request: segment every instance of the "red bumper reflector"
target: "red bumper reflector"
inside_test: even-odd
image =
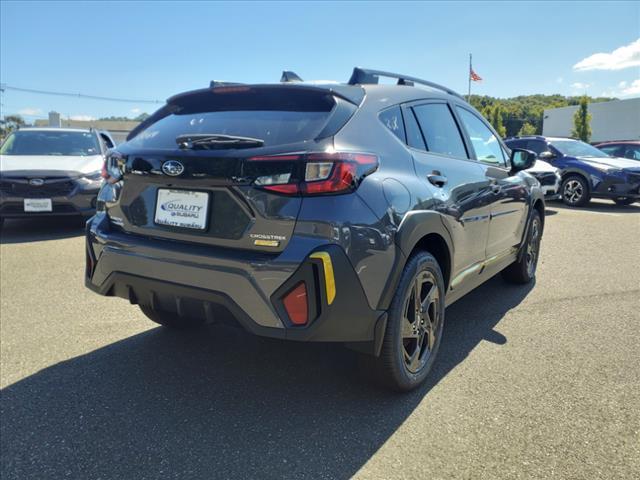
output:
[[[307,291],[305,283],[301,282],[288,293],[286,295],[283,300],[283,303],[286,310],[292,323],[296,325],[305,325],[308,321],[308,308]]]

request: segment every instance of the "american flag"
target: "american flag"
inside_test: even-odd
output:
[[[470,80],[476,82],[482,81],[482,79],[471,67],[470,69],[470,74],[469,72]]]

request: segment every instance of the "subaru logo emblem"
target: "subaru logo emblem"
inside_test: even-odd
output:
[[[45,183],[44,180],[45,179],[38,178],[34,178],[29,180],[29,184],[33,186],[41,186]]]
[[[162,164],[162,170],[166,175],[173,176],[179,176],[184,172],[185,168],[181,162],[173,160],[171,160]]]

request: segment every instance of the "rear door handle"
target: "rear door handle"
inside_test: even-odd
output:
[[[442,188],[447,182],[447,177],[443,176],[438,173],[434,173],[427,175],[427,178],[430,183],[437,187]]]

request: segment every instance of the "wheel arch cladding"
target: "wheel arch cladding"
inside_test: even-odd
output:
[[[442,236],[436,233],[430,233],[420,239],[411,252],[410,257],[414,253],[420,251],[428,252],[434,256],[442,272],[444,281],[445,293],[448,289],[451,271],[451,254],[448,245]]]
[[[540,199],[539,199],[535,201],[534,205],[534,209],[536,209],[540,215],[541,220],[543,229],[544,229],[545,219],[545,210],[544,201]]]
[[[437,260],[442,271],[445,282],[445,291],[448,291],[452,268],[451,260],[455,251],[450,235],[443,221],[441,214],[433,211],[414,211],[408,213],[403,220],[396,235],[396,243],[398,252],[397,259],[386,283],[378,308],[386,310],[389,306],[397,288],[403,270],[411,254],[418,250],[430,252]]]
[[[569,169],[564,171],[561,175],[562,183],[571,176],[576,176],[580,177],[585,181],[588,188],[591,189],[592,187],[591,175],[585,171],[574,169]]]

